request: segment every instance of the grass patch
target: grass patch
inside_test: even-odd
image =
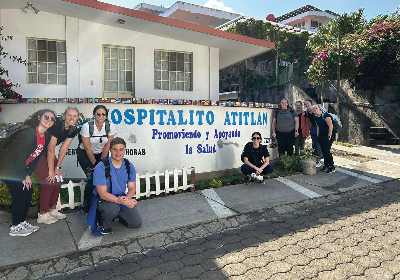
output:
[[[339,145],[347,147],[361,147],[358,145],[352,144],[338,141],[334,141],[333,144]]]

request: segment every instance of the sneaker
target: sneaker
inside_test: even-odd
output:
[[[249,185],[250,183],[251,178],[250,177],[248,174],[245,178],[244,183],[245,185]]]
[[[27,236],[33,233],[33,230],[26,227],[21,224],[19,224],[19,225],[15,227],[11,226],[10,229],[9,236]]]
[[[40,223],[48,224],[52,224],[58,221],[58,219],[54,217],[48,212],[44,214],[40,214],[39,212],[37,222]]]
[[[333,166],[329,167],[326,171],[326,173],[334,173],[335,172],[335,168],[336,167]]]
[[[114,231],[110,228],[105,229],[101,227],[100,227],[99,231],[104,235],[112,234],[113,232]]]
[[[325,166],[321,168],[320,171],[326,172],[328,169],[328,168],[329,167]]]
[[[320,168],[322,166],[322,162],[321,161],[317,161],[316,164],[316,168]]]
[[[32,230],[32,232],[36,232],[39,228],[39,226],[35,226],[25,221],[24,222],[20,224],[23,226],[24,226],[24,227]]]
[[[57,219],[62,219],[66,218],[67,215],[59,212],[57,211],[59,210],[55,209],[54,210],[50,212],[50,215]]]
[[[262,180],[257,181],[260,183],[258,184],[265,184],[265,180],[264,179]]]

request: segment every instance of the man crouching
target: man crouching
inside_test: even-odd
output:
[[[119,217],[119,221],[128,227],[137,228],[141,226],[142,222],[141,217],[136,206],[137,202],[133,197],[136,191],[136,171],[134,165],[124,158],[126,150],[126,143],[121,137],[116,137],[110,143],[111,158],[105,158],[95,166],[93,177],[93,184],[96,186],[92,202],[92,206],[89,212],[87,220],[92,229],[92,234],[97,235],[110,234],[113,232],[110,225],[114,218]],[[98,223],[100,234],[97,230],[96,218]],[[126,185],[128,187],[128,191],[125,195]]]

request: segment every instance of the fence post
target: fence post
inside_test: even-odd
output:
[[[149,174],[147,171],[145,175],[146,192],[146,197],[150,197],[150,179]]]
[[[140,192],[141,194],[140,185],[140,176],[137,172],[136,175],[136,195],[135,193],[136,199],[139,199],[141,195]]]
[[[191,169],[191,182],[190,182],[192,186],[191,189],[192,192],[196,191],[195,190],[195,167],[191,167],[192,171]]]
[[[165,179],[164,177],[165,187],[165,191],[167,195],[169,192],[169,173],[167,169],[166,169],[164,173]]]
[[[69,202],[68,200],[69,207],[70,209],[74,209],[75,208],[74,195],[74,185],[72,181],[70,180],[67,187],[68,188],[68,192]]]
[[[186,190],[187,188],[187,171],[185,167],[183,167],[182,170],[182,184],[183,190]]]
[[[159,195],[161,193],[160,184],[159,172],[157,170],[155,174],[156,191],[156,195]]]
[[[174,191],[177,192],[178,190],[179,184],[178,184],[179,182],[178,171],[175,167],[173,172],[174,176]]]

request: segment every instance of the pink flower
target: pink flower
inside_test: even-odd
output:
[[[0,112],[2,112],[2,107],[0,105]]]
[[[321,58],[321,60],[325,61],[327,59],[327,55],[325,53]]]
[[[319,75],[321,76],[322,75],[322,71],[320,70],[318,70]]]

